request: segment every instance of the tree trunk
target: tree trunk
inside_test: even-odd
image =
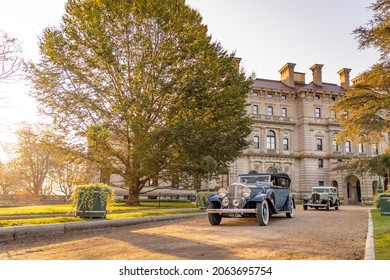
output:
[[[196,190],[200,190],[201,188],[201,182],[202,180],[200,175],[199,174],[195,174],[194,176],[194,180],[193,182],[195,191]]]
[[[140,187],[140,183],[138,179],[133,179],[135,180],[125,180],[125,184],[129,187],[129,194],[128,199],[126,204],[132,206],[138,206],[140,205],[139,200]]]

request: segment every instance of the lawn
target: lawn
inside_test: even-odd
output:
[[[376,209],[371,211],[372,216],[374,236],[375,258],[378,260],[390,260],[390,249],[389,251],[390,245],[390,216],[381,216],[380,210]]]
[[[73,212],[72,205],[68,204],[64,204],[60,205],[48,205],[26,206],[14,207],[0,208],[0,216],[25,215],[52,214],[69,214]],[[192,203],[188,201],[141,201],[141,206],[128,206],[124,203],[118,203],[109,207],[108,212],[133,211],[161,208],[195,208],[196,206]]]
[[[13,216],[22,215],[27,217],[15,219],[0,219],[0,227],[6,227],[32,225],[64,223],[68,222],[91,221],[88,219],[84,219],[74,216],[74,211],[71,205],[66,204],[62,205],[46,205],[0,208],[0,216]],[[110,207],[107,212],[106,220],[114,219],[131,218],[162,215],[173,214],[190,213],[199,211],[194,204],[188,201],[143,201],[140,206],[128,206],[123,203],[118,203]],[[62,215],[64,216],[50,217],[28,217],[31,215]]]

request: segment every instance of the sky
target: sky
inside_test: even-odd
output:
[[[374,49],[359,50],[357,41],[351,32],[361,25],[365,26],[372,17],[372,13],[368,8],[372,2],[371,0],[232,0],[186,0],[187,4],[199,11],[214,41],[219,41],[225,49],[241,58],[241,64],[248,75],[254,72],[256,77],[279,80],[281,75],[277,71],[287,62],[296,63],[295,71],[306,73],[306,82],[311,82],[311,72],[309,68],[314,64],[322,64],[323,82],[339,84],[339,76],[336,72],[343,68],[350,68],[352,78],[357,76],[378,61],[379,55]],[[50,25],[58,26],[64,11],[65,0],[0,0],[0,29],[17,38],[22,46],[24,59],[39,61],[38,39],[44,28]],[[0,109],[0,160],[6,158],[2,149],[5,144],[15,141],[12,132],[17,128],[17,124],[23,121],[31,122],[40,121],[43,117],[38,115],[34,100],[28,96],[29,89],[22,80],[6,83],[0,83],[0,95],[2,103]]]

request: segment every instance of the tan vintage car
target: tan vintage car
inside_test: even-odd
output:
[[[335,208],[333,209],[338,210],[340,205],[340,201],[338,196],[337,189],[336,187],[326,186],[314,186],[316,187],[312,187],[312,193],[310,197],[307,197],[303,198],[303,209],[306,210],[310,207],[311,208],[319,209],[320,208],[326,208],[329,212],[330,208]]]

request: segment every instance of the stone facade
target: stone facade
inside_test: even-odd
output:
[[[251,145],[236,162],[231,165],[227,181],[235,181],[238,175],[249,171],[268,172],[275,170],[288,173],[292,179],[292,191],[298,199],[310,193],[312,186],[321,185],[328,185],[337,186],[342,204],[369,204],[373,202],[373,197],[378,189],[378,181],[383,179],[358,175],[348,175],[341,172],[332,170],[337,163],[352,157],[370,157],[382,152],[386,149],[388,143],[366,143],[356,144],[351,140],[344,143],[336,143],[336,135],[341,129],[336,119],[335,113],[331,111],[331,105],[345,95],[345,91],[350,85],[350,69],[344,68],[339,71],[340,79],[340,85],[322,82],[322,64],[314,64],[310,69],[312,73],[312,82],[306,83],[304,73],[294,71],[295,63],[287,63],[278,71],[281,75],[281,80],[255,79],[247,98],[248,102],[247,111],[253,118],[254,123],[252,132],[250,136]],[[388,182],[379,182],[383,184]]]

